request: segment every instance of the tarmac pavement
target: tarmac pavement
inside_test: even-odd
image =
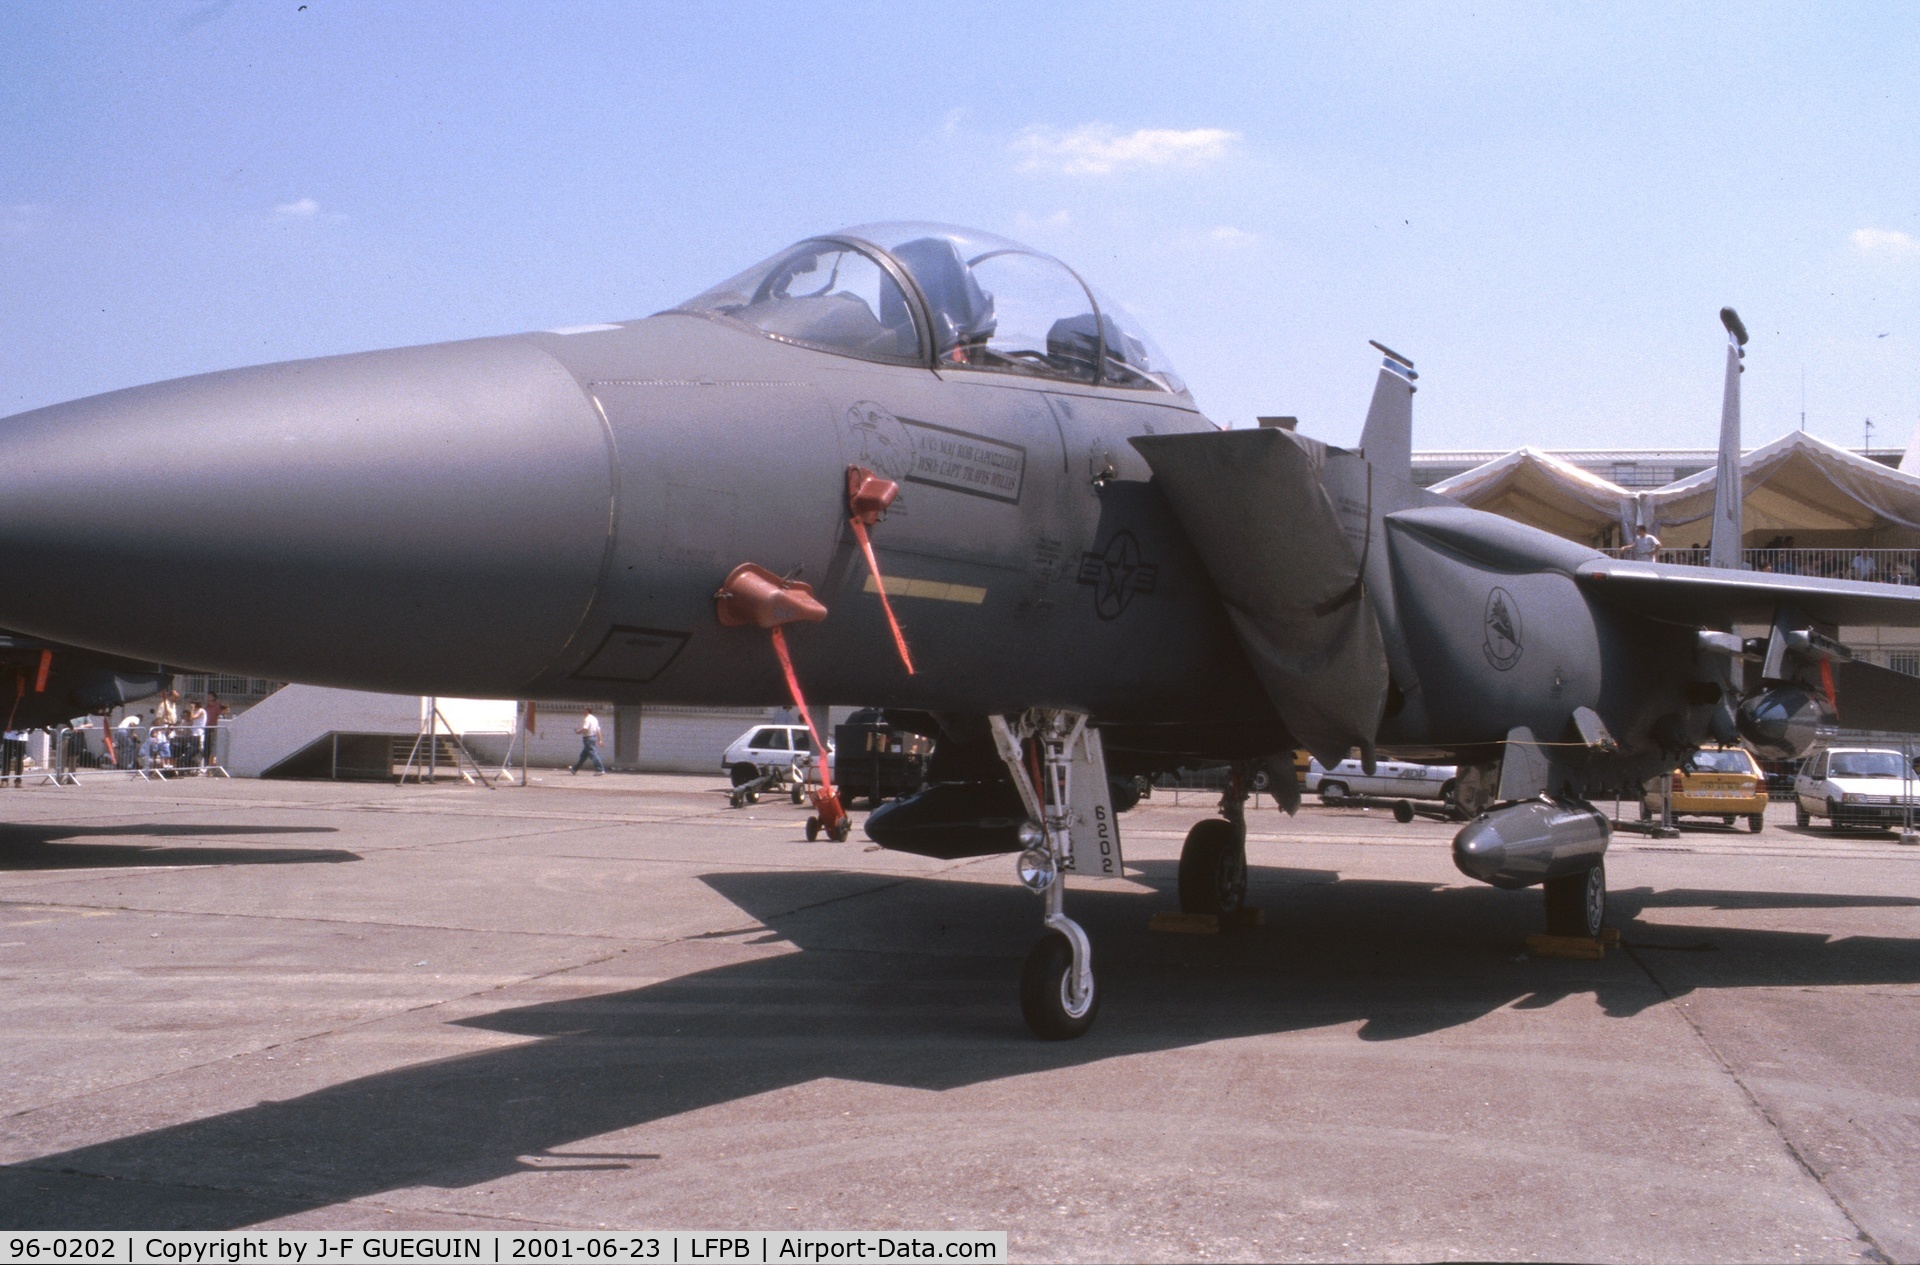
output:
[[[1542,928],[1539,892],[1500,893],[1453,870],[1447,825],[1311,804],[1291,821],[1268,807],[1250,818],[1251,893],[1266,925],[1209,937],[1149,933],[1148,916],[1172,908],[1178,845],[1208,797],[1162,793],[1121,819],[1130,880],[1072,882],[1066,903],[1092,934],[1103,1009],[1090,1036],[1064,1045],[1032,1040],[1018,1015],[1015,980],[1041,913],[1004,856],[948,863],[803,838],[804,809],[771,800],[734,812],[718,779],[547,774],[527,789],[217,781],[0,790],[0,1225],[9,1228],[1006,1228],[1015,1259],[1920,1260],[1920,853],[1886,834],[1798,831],[1779,805],[1760,836],[1703,826],[1669,842],[1619,835],[1609,856],[1612,914],[1627,947],[1596,962],[1528,958],[1523,937]]]

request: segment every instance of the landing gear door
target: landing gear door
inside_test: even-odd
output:
[[[1107,778],[1099,730],[1088,726],[1074,752],[1068,795],[1071,816],[1069,832],[1073,850],[1064,867],[1067,872],[1084,877],[1118,879],[1124,876],[1120,836]]]

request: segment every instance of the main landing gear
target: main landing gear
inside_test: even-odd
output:
[[[1547,928],[1549,935],[1597,938],[1605,925],[1607,894],[1604,860],[1596,860],[1590,867],[1576,873],[1546,880],[1544,887]]]
[[[1016,869],[1023,884],[1044,898],[1043,934],[1029,953],[1022,968],[1020,991],[1021,1012],[1031,1030],[1044,1040],[1064,1040],[1078,1037],[1090,1030],[1098,1010],[1099,996],[1092,969],[1090,944],[1084,930],[1064,913],[1065,872],[1072,862],[1072,779],[1076,753],[1088,738],[1086,715],[1050,709],[1032,709],[1017,718],[989,717],[998,750],[1031,818],[1019,831],[1023,848]]]
[[[1226,916],[1238,912],[1244,904],[1247,886],[1245,802],[1247,798],[1240,769],[1235,768],[1223,793],[1220,808],[1221,816],[1200,821],[1190,829],[1183,845],[1178,872],[1179,901],[1182,912]]]

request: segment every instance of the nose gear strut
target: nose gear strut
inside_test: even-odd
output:
[[[1088,739],[1087,715],[1055,709],[1034,708],[1013,719],[998,715],[989,717],[996,745],[1036,829],[1022,834],[1031,842],[1019,868],[1023,882],[1039,891],[1045,901],[1044,933],[1023,964],[1020,993],[1023,1016],[1036,1035],[1048,1040],[1072,1039],[1090,1030],[1100,1002],[1092,970],[1090,942],[1083,929],[1064,913],[1065,873],[1073,865],[1072,822],[1072,768],[1078,748]]]

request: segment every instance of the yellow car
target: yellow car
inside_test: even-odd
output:
[[[1642,806],[1642,820],[1656,820],[1661,814],[1662,784],[1670,779],[1672,817],[1717,817],[1729,826],[1744,816],[1752,833],[1763,830],[1768,797],[1765,778],[1752,754],[1742,747],[1701,748],[1672,773],[1647,781]]]

